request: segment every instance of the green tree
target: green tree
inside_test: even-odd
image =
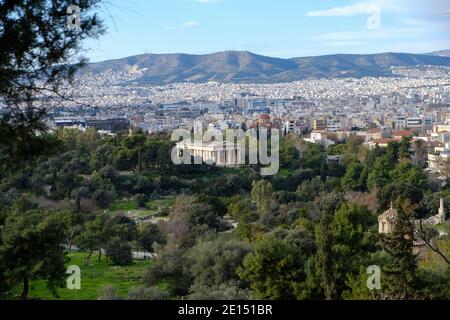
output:
[[[336,296],[334,263],[333,245],[334,243],[332,228],[333,217],[337,204],[336,198],[334,198],[334,194],[324,199],[321,210],[321,214],[319,223],[316,227],[317,257],[317,261],[319,266],[322,280],[322,285],[324,290],[325,296],[328,300],[333,300]]]
[[[238,273],[242,280],[248,281],[255,297],[259,299],[266,299],[275,300],[282,299],[284,300],[296,298],[296,288],[299,282],[303,282],[305,277],[304,268],[304,258],[296,247],[276,238],[272,236],[265,238],[256,244],[255,248],[255,252],[246,256],[243,263],[243,267],[239,268]]]
[[[282,139],[279,152],[280,158],[280,163],[282,167],[289,168],[293,168],[298,167],[300,163],[299,162],[300,154],[299,152],[292,143],[291,140],[287,139]]]
[[[66,235],[66,226],[63,219],[57,214],[36,210],[22,212],[15,210],[9,214],[1,231],[0,262],[0,268],[8,283],[14,286],[18,280],[23,284],[22,299],[27,299],[29,291],[29,281],[42,279],[46,281],[49,289],[56,295],[56,289],[64,286],[65,272],[65,253],[62,244],[64,243]]]
[[[133,263],[132,256],[132,249],[130,244],[124,241],[120,238],[116,236],[107,241],[105,248],[105,255],[111,259],[112,264],[117,265],[129,265]]]
[[[137,207],[143,209],[146,207],[146,203],[148,200],[146,195],[142,194],[137,194],[134,196],[134,200],[135,202]]]
[[[363,137],[353,134],[351,135],[350,135],[346,142],[346,146],[344,150],[343,156],[343,160],[344,164],[348,164],[355,161],[359,161],[362,156],[364,139]]]
[[[74,200],[75,198],[75,205],[77,210],[80,211],[81,209],[81,199],[86,199],[90,198],[91,193],[88,187],[80,187],[71,191],[71,196]]]
[[[123,223],[110,216],[106,213],[99,213],[94,220],[86,222],[84,231],[76,238],[76,243],[78,247],[89,252],[86,260],[90,259],[95,250],[98,252],[98,259],[101,260],[102,251],[106,246],[108,242],[111,238],[118,237],[123,241],[130,241],[130,231],[129,224],[125,222]]]
[[[244,216],[253,222],[257,220],[257,216],[256,212],[253,211],[255,210],[251,210],[251,204],[249,199],[238,196],[228,207],[228,211],[227,211],[230,216],[237,221],[239,221],[242,216]]]
[[[105,190],[101,189],[95,191],[92,196],[95,201],[100,208],[106,208],[110,206],[115,200],[116,199],[116,195],[115,191],[109,190]]]
[[[399,144],[398,155],[399,155],[399,159],[406,160],[410,160],[411,158],[411,150],[410,152],[411,146],[411,142],[412,138],[410,137],[404,136],[406,137],[403,137]]]
[[[326,160],[324,159],[322,162],[320,172],[320,177],[323,182],[325,182],[327,179],[328,173]]]
[[[169,243],[165,246],[156,248],[156,258],[152,260],[155,262],[150,267],[146,276],[148,282],[150,286],[156,286],[162,281],[167,281],[167,279],[171,279],[170,291],[171,295],[181,295],[183,296],[187,294],[192,283],[192,277],[189,271],[189,262],[185,257],[185,250],[172,243]]]
[[[214,229],[218,231],[224,231],[227,227],[225,221],[219,216],[212,205],[200,203],[196,203],[188,209],[187,213],[187,217],[189,222],[191,226],[198,226],[205,225],[209,228]]]
[[[150,252],[155,252],[153,247],[154,243],[161,244],[159,245],[163,245],[167,242],[164,235],[156,224],[148,223],[141,227],[138,234],[138,240],[139,244],[145,251]]]
[[[419,204],[428,188],[428,178],[421,168],[414,165],[410,162],[399,162],[389,174],[391,181],[379,189],[378,196],[381,208],[386,208],[390,203],[400,197],[405,199],[409,199],[413,204]]]
[[[229,282],[238,282],[239,278],[236,273],[237,268],[241,266],[245,256],[252,251],[248,243],[234,239],[232,239],[228,236],[220,236],[216,239],[208,241],[201,241],[194,247],[190,251],[188,255],[192,260],[192,264],[190,270],[194,278],[194,284],[202,286],[218,286],[221,284]]]
[[[371,254],[376,251],[376,240],[373,226],[376,226],[376,218],[365,206],[342,204],[335,214],[333,220],[332,228],[333,240],[333,253],[334,259],[335,285],[338,298],[347,288],[347,280],[351,277],[359,274],[361,266],[369,266],[368,262]]]
[[[319,176],[314,178],[308,181],[303,182],[297,189],[296,193],[300,200],[305,201],[312,201],[320,194],[325,191],[326,187],[326,186]]]
[[[252,190],[251,192],[252,200],[256,202],[257,210],[260,215],[268,214],[273,206],[273,191],[271,183],[265,180],[261,180],[259,181],[254,181],[252,184]]]
[[[360,191],[365,191],[367,183],[367,172],[365,168],[358,160],[349,164],[346,172],[342,180],[342,186],[345,190]]]
[[[391,160],[388,156],[381,156],[383,157],[376,158],[375,162],[369,173],[368,178],[367,184],[369,189],[377,188],[381,188],[383,187],[392,181],[390,174],[394,167]]]
[[[56,137],[46,133],[48,128],[44,121],[46,114],[46,108],[40,108],[37,103],[46,105],[47,101],[53,99],[51,94],[57,92],[60,85],[70,79],[85,60],[81,58],[79,52],[85,39],[98,36],[103,30],[100,21],[94,12],[100,0],[77,1],[63,0],[48,1],[44,0],[37,0],[32,2],[22,1],[0,1],[0,20],[2,21],[0,31],[0,103],[8,107],[8,111],[0,119],[0,161],[3,171],[7,165],[17,167],[39,155],[52,151],[56,141]],[[79,28],[67,28],[67,8],[73,4],[77,4],[83,13]],[[37,96],[45,97],[37,100]]]
[[[320,174],[320,170],[325,156],[326,156],[322,149],[321,145],[311,143],[307,143],[303,146],[299,146],[301,149],[300,153],[301,163],[304,168],[308,168],[313,170],[315,174]]]

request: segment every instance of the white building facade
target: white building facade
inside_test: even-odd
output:
[[[176,149],[181,153],[188,149],[191,157],[199,159],[203,162],[220,166],[236,166],[245,163],[245,155],[241,155],[241,147],[239,144],[235,144],[228,141],[204,143],[188,141],[181,141],[176,144]]]

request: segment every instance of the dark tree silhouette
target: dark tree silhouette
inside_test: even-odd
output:
[[[47,151],[46,147],[51,146],[45,133],[47,128],[44,122],[47,107],[46,102],[55,99],[59,100],[67,98],[57,90],[62,84],[71,81],[74,74],[86,60],[80,56],[82,40],[100,35],[103,31],[102,23],[95,13],[101,0],[0,0],[0,107],[0,162],[5,167],[9,165],[17,165]],[[77,5],[81,10],[79,28],[72,28],[67,25],[71,15],[67,9],[72,5]]]

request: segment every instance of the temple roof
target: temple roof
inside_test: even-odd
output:
[[[379,220],[384,219],[393,221],[394,220],[395,220],[398,215],[398,211],[397,210],[393,208],[393,204],[390,205],[392,206],[378,217]]]

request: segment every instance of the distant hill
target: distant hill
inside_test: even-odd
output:
[[[446,49],[448,50],[441,50],[429,53],[427,54],[435,56],[450,57],[450,49]]]
[[[249,82],[270,83],[295,81],[310,78],[322,78],[380,76],[392,76],[391,67],[424,65],[443,66],[450,66],[450,57],[444,57],[436,55],[429,55],[398,53],[387,53],[364,55],[343,54],[285,59],[276,58],[259,55],[250,52],[229,51],[202,55],[178,54],[147,54],[89,64],[85,70],[94,74],[105,72],[109,70],[124,72],[133,72],[140,69],[137,81],[142,84],[167,84],[179,82],[205,82],[209,81],[228,82]]]

